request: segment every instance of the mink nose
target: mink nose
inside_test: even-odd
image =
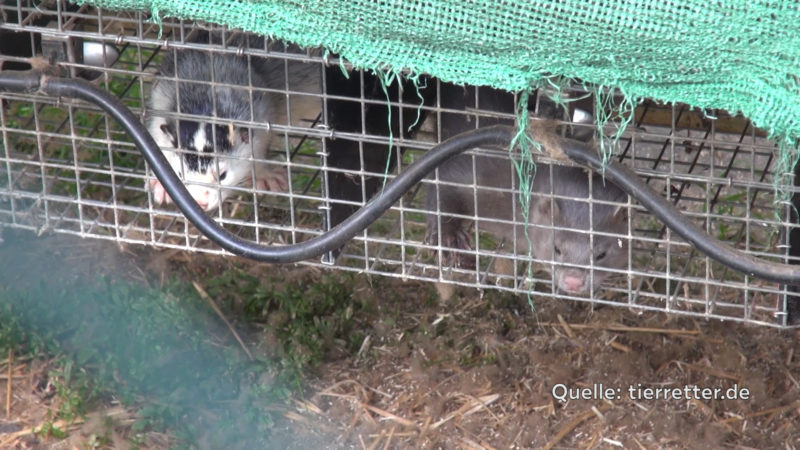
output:
[[[207,190],[202,190],[195,198],[195,199],[200,207],[205,210],[207,210],[209,205],[210,199],[210,192]]]
[[[563,276],[561,283],[561,288],[570,293],[577,293],[583,290],[584,280],[580,276],[573,274],[568,273]]]

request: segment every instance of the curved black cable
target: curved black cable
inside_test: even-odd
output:
[[[286,263],[302,261],[340,247],[375,220],[408,190],[444,161],[461,152],[480,146],[507,146],[516,133],[514,128],[506,126],[492,126],[458,135],[436,146],[411,165],[386,186],[384,192],[343,222],[326,233],[301,243],[284,246],[265,246],[242,239],[225,230],[205,214],[191,196],[147,131],[133,114],[118,99],[82,80],[46,77],[35,71],[25,72],[0,72],[0,90],[22,92],[38,90],[51,95],[78,98],[94,103],[116,119],[131,136],[165,189],[185,216],[208,238],[232,253],[263,262]],[[723,264],[752,276],[775,282],[794,284],[800,283],[800,266],[776,263],[762,260],[735,249],[710,236],[683,216],[678,210],[624,165],[612,161],[605,166],[604,171],[606,177],[637,200],[675,232],[712,258]],[[573,161],[596,170],[603,169],[602,161],[595,151],[576,141],[563,141],[563,150]]]

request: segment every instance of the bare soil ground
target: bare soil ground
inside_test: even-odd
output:
[[[574,303],[532,299],[537,311],[531,312],[526,298],[464,289],[448,302],[437,301],[431,285],[384,278],[350,277],[348,288],[374,307],[355,313],[358,330],[365,337],[356,353],[334,344],[322,362],[303,376],[303,394],[296,394],[274,427],[274,448],[419,448],[423,449],[586,448],[800,448],[800,357],[797,353],[800,332],[655,314],[641,314],[618,308],[598,308]],[[10,393],[10,416],[0,420],[0,448],[125,448],[137,409],[108,404],[73,424],[60,424],[70,433],[65,439],[41,438],[29,431],[43,423],[48,412],[59,408],[60,397],[47,390],[47,360],[10,360],[0,356],[0,389],[5,409],[6,393]],[[121,252],[115,244],[58,237],[58,241],[93,249],[80,267],[88,271],[125,267],[130,277],[154,283],[173,271],[197,280],[218,269],[235,265],[254,276],[313,282],[323,275],[318,269],[261,265],[230,258],[219,258],[135,247]],[[644,389],[696,387],[747,392],[748,399],[705,399],[701,390],[691,398],[647,398]],[[244,343],[254,352],[269,352],[272,337],[268,330],[250,331]],[[171,436],[152,431],[141,448],[169,448],[177,441]],[[40,239],[42,248],[30,248],[31,258],[44,258],[58,247],[49,239]],[[102,444],[95,444],[99,430],[113,422],[113,432]],[[227,312],[229,321],[238,323],[234,312]],[[612,391],[603,399],[598,389]],[[582,389],[582,398],[568,399]]]

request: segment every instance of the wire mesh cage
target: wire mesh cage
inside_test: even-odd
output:
[[[2,6],[2,70],[22,70],[46,60],[67,76],[85,78],[118,98],[145,123],[159,116],[177,126],[158,143],[196,139],[197,129],[183,134],[182,123],[207,123],[212,143],[251,142],[269,135],[265,153],[221,156],[209,163],[215,175],[198,184],[224,198],[207,213],[234,234],[264,244],[283,246],[323,234],[381,191],[383,184],[453,132],[448,123],[461,130],[514,121],[518,97],[494,91],[449,85],[434,79],[394,80],[351,69],[347,62],[316,48],[306,50],[206,24],[166,19],[156,24],[145,13],[105,11],[61,2],[3,1]],[[795,305],[790,288],[731,270],[694,249],[629,197],[603,198],[610,186],[584,172],[564,172],[546,158],[538,158],[537,175],[555,182],[535,192],[524,218],[515,164],[520,155],[492,148],[473,150],[459,160],[463,167],[441,167],[338,252],[302,264],[483,289],[498,289],[541,298],[565,299],[774,326],[787,326],[789,312]],[[2,145],[0,160],[0,226],[65,233],[120,242],[219,254],[225,253],[200,234],[164,196],[135,145],[120,126],[93,104],[39,94],[0,93]],[[632,123],[613,145],[614,158],[628,166],[711,235],[758,258],[791,263],[792,208],[775,192],[775,146],[743,117],[645,101],[634,110]],[[207,111],[158,111],[155,85],[182,82],[181,70],[165,73],[171,59],[174,67],[187,52],[198,52],[212,67],[210,80],[195,80],[213,100]],[[568,107],[562,108],[541,90],[527,101],[532,117],[557,119],[557,131],[577,136],[593,127],[593,97],[580,85],[570,85],[559,93]],[[245,116],[224,116],[217,96],[225,89],[242,91],[249,102]],[[233,61],[245,64],[245,81],[237,84],[214,70]],[[177,171],[191,172],[185,161],[209,158],[202,148],[177,152]],[[566,238],[551,212],[584,215]],[[245,167],[244,182],[224,186],[221,165]],[[571,289],[558,276],[571,267],[589,278],[584,287]],[[600,243],[608,241],[620,258],[610,268],[601,265]],[[550,221],[524,233],[537,207],[551,213]],[[572,252],[592,256],[572,261],[561,258],[559,244],[574,246]],[[269,97],[271,114],[265,119],[254,112],[253,103]],[[530,252],[547,235],[556,236],[545,253]],[[585,196],[556,188],[563,184],[585,186]],[[596,226],[613,214],[620,222],[605,231]],[[455,244],[442,229],[459,222]],[[468,209],[460,212],[452,207],[456,193]],[[269,64],[267,84],[254,79]],[[297,71],[305,73],[314,83],[298,83]]]

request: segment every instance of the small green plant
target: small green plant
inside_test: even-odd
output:
[[[300,280],[287,283],[280,279],[268,280],[260,279],[240,271],[230,270],[208,281],[208,293],[230,308],[242,308],[245,319],[266,327],[277,339],[280,349],[272,349],[284,358],[278,363],[298,374],[322,361],[326,355],[339,346],[349,351],[356,351],[364,337],[353,330],[353,313],[364,305],[353,300],[346,285],[339,277],[327,275],[317,280]]]
[[[86,411],[86,406],[85,399],[92,399],[93,390],[85,376],[78,378],[73,376],[74,361],[67,359],[62,363],[60,370],[54,370],[49,372],[49,378],[55,388],[56,394],[60,399],[60,406],[55,419],[61,419],[67,422],[71,422],[83,416]]]
[[[50,416],[50,413],[48,413],[48,418],[44,423],[36,432],[39,436],[46,437],[52,437],[58,439],[65,439],[69,435],[55,425],[53,420]]]

